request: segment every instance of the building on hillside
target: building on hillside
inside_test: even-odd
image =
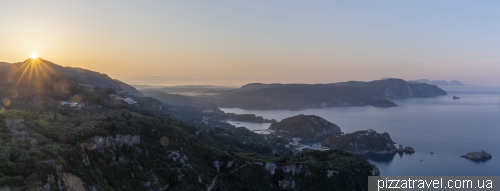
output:
[[[122,98],[120,95],[116,94],[109,94],[109,97],[112,99],[118,100],[122,100],[126,102],[131,105],[135,104],[139,103],[137,102],[131,98],[130,97],[126,98]]]
[[[139,103],[137,102],[131,98],[130,97],[128,98],[116,98],[114,99],[121,100],[122,100],[131,105]]]

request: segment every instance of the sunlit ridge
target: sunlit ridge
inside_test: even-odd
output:
[[[27,77],[28,83],[31,84],[31,82],[37,82],[41,82],[40,81],[42,77],[46,79],[49,77],[48,73],[54,73],[53,69],[51,67],[44,63],[45,62],[41,59],[36,59],[40,57],[38,57],[35,52],[31,57],[33,59],[28,59],[18,68],[16,72],[21,71],[22,71],[22,73],[16,84],[16,86]],[[37,80],[33,81],[33,76]]]

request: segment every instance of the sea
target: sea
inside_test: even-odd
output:
[[[412,154],[370,155],[364,155],[363,157],[378,167],[382,176],[500,176],[500,88],[484,87],[458,86],[460,87],[442,87],[449,95],[423,98],[407,98],[390,100],[398,105],[397,107],[383,108],[368,106],[350,106],[315,108],[298,111],[280,110],[252,110],[236,108],[220,108],[225,112],[240,114],[255,114],[266,119],[274,119],[279,120],[301,114],[319,116],[339,126],[343,132],[349,133],[359,130],[372,129],[380,133],[388,131],[393,141],[404,146],[412,146],[416,152]],[[482,161],[474,161],[459,157],[470,152],[483,150],[492,155],[493,159]],[[243,126],[251,130],[267,129],[271,123],[254,123],[230,121],[232,125]],[[457,95],[460,99],[451,99]]]

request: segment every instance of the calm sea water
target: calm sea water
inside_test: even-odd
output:
[[[396,143],[413,147],[416,152],[412,154],[376,155],[368,155],[363,157],[378,166],[382,175],[387,176],[409,175],[418,176],[432,175],[437,176],[460,176],[465,175],[500,176],[500,88],[462,87],[456,88],[444,88],[450,95],[427,98],[412,98],[391,100],[400,106],[389,108],[378,108],[369,106],[361,107],[350,106],[346,107],[334,107],[310,109],[299,111],[277,110],[247,110],[236,108],[222,108],[223,111],[241,114],[254,114],[269,119],[281,120],[285,118],[301,114],[320,116],[340,126],[343,132],[353,132],[358,130],[373,129],[379,132],[388,132]],[[469,152],[485,150],[494,156],[491,160],[477,162],[459,157]],[[238,126],[244,126],[252,130],[259,129],[267,129],[270,124],[238,122],[230,122]],[[451,96],[460,96],[460,100],[453,100]]]

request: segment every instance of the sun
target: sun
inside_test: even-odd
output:
[[[31,58],[35,59],[38,58],[38,54],[36,53],[32,53],[31,56]]]

